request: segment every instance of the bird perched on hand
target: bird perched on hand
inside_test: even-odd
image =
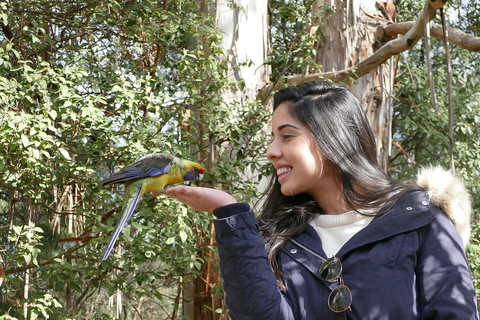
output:
[[[205,170],[200,164],[191,161],[180,159],[167,153],[158,153],[145,156],[132,164],[126,166],[122,169],[100,183],[102,186],[114,183],[125,183],[125,189],[122,212],[120,217],[116,224],[115,228],[101,261],[106,260],[110,254],[118,237],[126,225],[142,195],[149,192],[161,193],[166,186],[190,180],[201,179]]]

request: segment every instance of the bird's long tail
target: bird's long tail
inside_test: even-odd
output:
[[[142,185],[141,184],[137,185],[132,185],[124,191],[130,195],[125,201],[123,206],[121,215],[117,222],[113,233],[106,248],[101,261],[103,261],[107,259],[113,249],[116,242],[120,234],[125,227],[128,221],[131,217],[138,202],[142,194]],[[130,188],[134,188],[128,191]]]

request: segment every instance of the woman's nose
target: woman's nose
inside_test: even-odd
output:
[[[271,160],[276,159],[277,159],[281,156],[281,152],[277,145],[276,144],[274,140],[269,146],[266,153],[267,158]]]

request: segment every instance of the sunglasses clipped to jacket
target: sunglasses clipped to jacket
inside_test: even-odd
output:
[[[292,239],[293,243],[317,257],[321,259],[323,262],[319,270],[319,276],[323,281],[332,282],[337,281],[338,285],[333,289],[328,298],[328,305],[331,311],[339,313],[347,310],[351,310],[352,300],[352,295],[350,290],[344,283],[342,275],[342,265],[340,259],[334,256],[326,260],[322,257],[299,243],[296,240]]]

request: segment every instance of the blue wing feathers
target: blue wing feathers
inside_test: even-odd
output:
[[[110,184],[121,183],[128,181],[134,180],[135,179],[139,179],[138,177],[141,175],[142,171],[141,169],[132,169],[128,170],[123,170],[116,173],[110,177],[102,181],[101,183],[102,187],[104,185]]]
[[[153,168],[146,170],[139,168],[131,168],[126,170],[122,170],[116,173],[110,177],[102,181],[101,184],[102,186],[110,184],[121,183],[134,180],[152,177],[168,173],[169,169],[169,165],[165,166],[167,167],[161,168]]]
[[[162,168],[153,168],[147,171],[148,175],[151,177],[160,175],[168,173],[169,169],[170,166],[168,164],[166,167]]]
[[[111,176],[105,179],[100,183],[102,186],[114,183],[122,183],[133,180],[157,176],[168,173],[170,164],[174,159],[174,157],[168,154],[163,154],[154,154],[148,155],[140,159],[134,163],[126,166],[122,169]]]
[[[131,217],[138,202],[142,193],[141,192],[142,187],[143,186],[139,185],[137,193],[126,203],[124,205],[121,216],[117,222],[113,233],[106,248],[101,261],[103,261],[107,259],[113,249],[116,242],[120,234],[125,227],[128,221]]]

